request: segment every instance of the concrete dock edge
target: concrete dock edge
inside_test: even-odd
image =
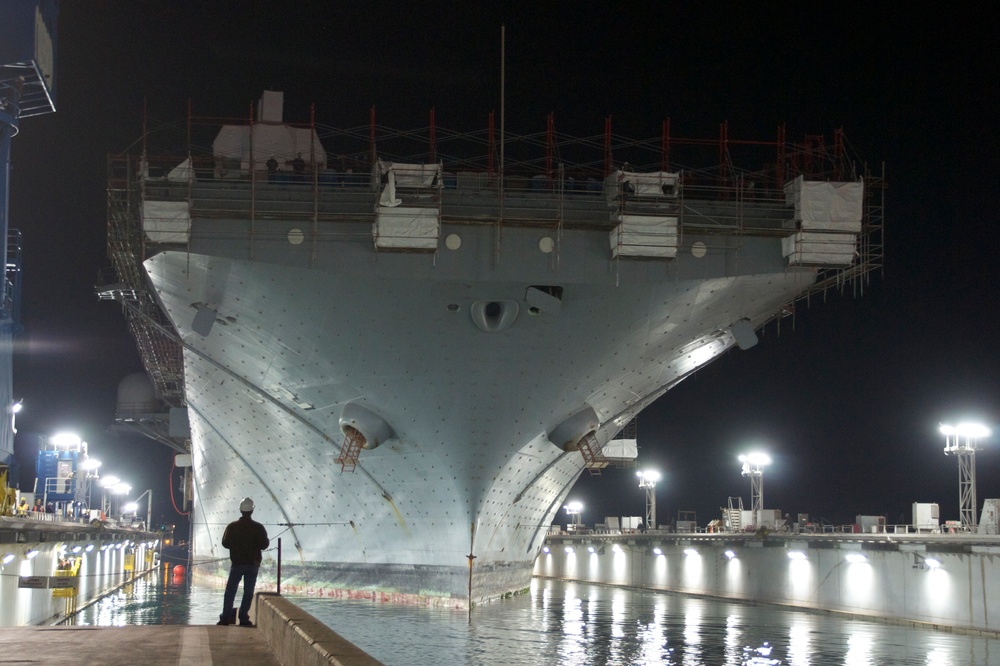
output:
[[[266,592],[256,594],[256,623],[266,642],[280,663],[289,666],[364,666],[377,665],[381,663],[309,614],[278,594]]]

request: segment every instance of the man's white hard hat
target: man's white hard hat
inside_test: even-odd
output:
[[[251,498],[247,497],[242,500],[240,507],[240,512],[252,512],[255,507],[254,502]]]

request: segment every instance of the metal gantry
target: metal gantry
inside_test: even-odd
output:
[[[976,533],[978,522],[976,518],[977,504],[975,466],[975,453],[979,449],[978,440],[991,434],[990,429],[979,423],[960,423],[956,426],[942,424],[939,431],[946,437],[945,454],[957,456],[959,469],[959,503],[961,527],[963,531]]]

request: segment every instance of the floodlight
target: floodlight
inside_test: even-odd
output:
[[[641,486],[643,482],[652,483],[654,484],[661,480],[661,473],[655,470],[644,470],[636,472],[637,477],[641,479],[640,486]]]
[[[741,462],[749,463],[750,465],[761,466],[769,465],[772,461],[769,455],[758,451],[738,456]]]
[[[658,556],[662,555],[662,549],[659,547],[654,547],[652,550],[653,553]]]
[[[98,485],[103,488],[109,488],[116,485],[120,483],[121,481],[119,477],[113,475],[109,475],[101,479]]]
[[[846,561],[853,564],[856,563],[862,563],[867,561],[867,557],[861,553],[855,553],[851,552],[853,553],[848,553],[845,557]]]
[[[26,554],[26,558],[30,560],[37,556],[40,552],[36,549],[30,549]]]
[[[941,562],[939,560],[932,558],[924,558],[924,562],[928,568],[933,569],[939,568],[941,566]]]
[[[726,550],[724,553],[725,557],[730,560],[734,559],[736,556],[735,552],[731,550]]]
[[[690,556],[698,555],[698,551],[696,549],[692,548],[687,548],[683,551],[685,555]]]
[[[123,513],[136,513],[139,507],[137,502],[128,502],[123,508]]]
[[[577,501],[573,501],[566,504],[565,509],[569,512],[573,512],[578,513],[583,510],[583,506],[582,502]]]
[[[542,551],[545,553],[549,553],[550,551],[549,547],[547,546],[543,546]]]
[[[574,552],[574,548],[571,546],[566,546],[565,549],[564,549],[567,554],[572,553]]]
[[[15,557],[15,555],[11,553],[7,553],[3,558],[1,563],[5,565],[10,563]]]
[[[82,440],[78,435],[71,433],[58,433],[51,437],[49,441],[56,447],[70,449],[79,447]]]
[[[596,552],[596,550],[594,546],[588,546],[588,552],[592,554]]]
[[[86,458],[80,462],[78,466],[81,470],[86,471],[92,471],[97,469],[103,464],[99,460],[91,458]]]
[[[801,551],[795,550],[787,553],[788,558],[792,560],[799,561],[807,559],[807,555]]]

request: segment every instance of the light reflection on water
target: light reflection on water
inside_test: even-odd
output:
[[[534,580],[529,594],[475,608],[470,620],[465,612],[418,607],[392,606],[369,602],[295,597],[293,601],[386,664],[556,664],[560,665],[637,664],[756,666],[884,666],[889,665],[956,666],[1000,663],[1000,640],[848,619],[828,615],[700,598],[555,581]]]
[[[291,597],[294,602],[387,665],[439,664],[506,665],[663,664],[681,666],[884,666],[891,665],[948,666],[1000,664],[1000,640],[847,619],[820,614],[675,595],[555,581],[534,580],[528,594],[475,608],[470,616],[462,611],[323,598]],[[127,624],[214,624],[220,611],[222,591],[178,581],[162,574],[143,578],[82,612],[76,624],[119,626]]]

